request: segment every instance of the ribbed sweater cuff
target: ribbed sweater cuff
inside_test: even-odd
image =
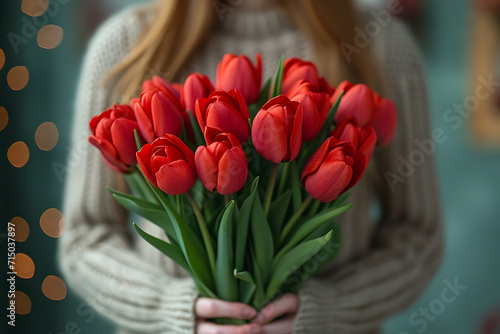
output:
[[[192,279],[187,278],[185,279],[180,279],[172,280],[168,285],[165,296],[162,299],[162,307],[164,315],[165,333],[188,334],[193,334],[195,321],[194,310],[194,303],[199,294],[195,285]]]
[[[324,298],[332,299],[333,289],[329,288],[328,295],[317,296],[317,287],[315,290],[307,281],[298,294],[300,302],[299,310],[295,318],[293,330],[293,334],[317,333],[321,333],[326,327],[325,321],[328,319],[328,310],[325,310],[325,306],[328,307],[328,302],[324,303],[322,302]]]

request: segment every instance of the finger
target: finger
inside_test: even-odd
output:
[[[252,322],[262,325],[270,322],[274,319],[283,315],[291,313],[296,313],[298,309],[299,305],[299,299],[293,294],[289,293],[282,296],[269,304],[262,309],[257,316]]]
[[[288,334],[292,333],[293,327],[294,316],[288,316],[288,317],[275,321],[272,322],[263,326],[262,329],[263,329],[262,334],[274,334],[278,333],[283,334]]]
[[[196,334],[263,334],[262,328],[254,324],[248,324],[239,326],[229,325],[220,325],[205,321],[199,321],[196,326]]]
[[[255,309],[245,304],[233,302],[222,301],[217,299],[207,298],[200,298],[196,301],[195,308],[195,313],[198,317],[205,318],[230,318],[247,320],[255,317],[256,313]]]

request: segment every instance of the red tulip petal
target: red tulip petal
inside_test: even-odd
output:
[[[398,117],[396,108],[393,102],[389,99],[381,99],[378,104],[371,124],[374,128],[377,135],[378,144],[383,146],[388,144],[393,138],[395,134],[397,125]]]
[[[240,113],[229,105],[224,102],[217,101],[210,105],[208,108],[206,119],[206,124],[209,126],[213,126],[222,129],[226,132],[232,133],[237,136],[238,139],[243,142],[248,138],[249,132],[249,127],[248,123]]]
[[[301,177],[302,182],[304,185],[304,180],[306,176],[316,171],[323,162],[328,153],[329,148],[333,138],[329,136],[313,154],[309,159],[306,164],[303,170]]]
[[[101,140],[94,136],[89,136],[89,142],[100,150],[103,160],[109,167],[118,172],[129,172],[129,167],[119,160],[116,154],[114,147],[109,142]]]
[[[134,135],[134,130],[138,128],[137,123],[131,120],[125,119],[117,119],[111,127],[112,141],[115,148],[121,161],[128,165],[136,165],[136,156],[137,148]]]
[[[138,126],[142,136],[148,143],[152,142],[155,138],[153,127],[153,126],[150,120],[141,105],[142,104],[136,103],[134,106],[134,110],[137,121]]]
[[[265,110],[260,110],[254,120],[252,130],[252,141],[257,152],[266,159],[276,163],[281,162],[287,154],[288,148],[285,130],[281,122]]]
[[[354,186],[356,185],[363,175],[368,165],[368,161],[366,156],[362,153],[357,151],[354,157],[353,171],[352,178],[349,184],[343,191],[344,192],[350,189]]]
[[[154,127],[154,131],[157,137],[162,136],[166,134],[172,134],[179,135],[182,130],[182,117],[180,112],[170,100],[168,100],[164,94],[159,92],[153,96],[151,104],[152,112],[152,118]]]
[[[302,106],[298,103],[293,101],[288,105],[293,105],[294,108],[296,108],[295,114],[293,120],[293,126],[291,134],[289,139],[290,143],[289,148],[290,146],[290,155],[289,160],[291,161],[295,159],[298,155],[300,151],[303,139],[302,131],[303,125],[303,113]]]
[[[195,160],[197,173],[200,180],[205,187],[207,189],[212,192],[216,189],[217,185],[217,177],[218,169],[216,160],[213,155],[209,152],[207,148],[203,146],[199,146],[195,154]]]
[[[196,180],[196,173],[188,166],[187,161],[179,160],[163,166],[160,169],[155,175],[159,188],[168,194],[173,195],[178,195],[183,194],[190,190],[193,187]]]
[[[330,202],[336,199],[342,191],[349,183],[353,174],[351,167],[350,167],[344,161],[327,161],[323,162],[317,171],[307,176],[305,180],[305,187],[307,192],[315,199],[325,203]]]
[[[217,184],[217,189],[220,194],[225,195],[235,193],[243,187],[246,181],[248,172],[247,160],[244,152],[240,149],[229,149],[222,157],[219,161],[219,168]]]
[[[256,83],[258,84],[257,93],[257,99],[260,92],[260,87],[262,83],[262,58],[260,53],[256,53],[255,57],[256,59],[256,67],[255,71],[256,75]]]
[[[361,134],[359,138],[361,144],[358,149],[358,151],[364,154],[367,158],[368,163],[370,162],[376,145],[377,140],[377,136],[372,126],[367,126],[362,129]]]
[[[191,167],[194,172],[196,169],[194,159],[194,154],[191,150],[181,139],[174,135],[167,135],[167,137],[177,148],[181,150],[184,155],[185,159],[190,167]]]
[[[269,100],[260,108],[266,110],[276,105],[283,106],[289,103],[290,101],[290,99],[285,95],[280,95],[278,96],[273,98]]]
[[[347,81],[343,81],[338,85],[333,94],[330,101],[332,106],[334,104],[342,91],[344,91],[344,96],[350,88],[351,88],[355,85]]]
[[[367,85],[359,84],[354,86],[346,92],[340,103],[339,107],[335,116],[335,121],[338,122],[349,116],[353,116],[361,127],[371,123],[373,116],[374,109],[373,98],[373,93]]]
[[[245,120],[248,120],[250,117],[250,115],[247,104],[242,94],[237,90],[233,90],[227,93],[236,100],[238,104],[238,109]]]

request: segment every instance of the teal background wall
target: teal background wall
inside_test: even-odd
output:
[[[17,243],[17,251],[29,255],[35,263],[35,275],[29,279],[17,278],[17,289],[26,293],[31,298],[32,308],[28,315],[18,315],[16,330],[6,326],[4,317],[1,325],[7,333],[112,333],[112,325],[97,315],[70,290],[65,300],[53,301],[45,297],[41,290],[42,281],[48,275],[60,275],[55,255],[57,240],[46,235],[40,228],[39,221],[43,212],[49,208],[61,209],[64,169],[67,159],[72,152],[69,143],[73,104],[82,55],[93,26],[109,13],[136,1],[109,1],[102,12],[89,12],[84,10],[84,1],[64,0],[48,23],[60,25],[64,30],[64,39],[58,47],[52,50],[44,50],[37,46],[36,37],[27,38],[27,43],[21,45],[18,53],[14,52],[7,37],[10,32],[21,34],[26,19],[33,20],[21,12],[21,1],[2,1],[0,8],[0,47],[6,53],[6,64],[0,71],[0,105],[8,109],[9,123],[0,134],[0,217],[5,224],[14,216],[22,216],[30,225],[30,235],[24,243]],[[468,2],[464,0],[430,0],[416,32],[424,54],[430,98],[433,128],[443,128],[448,138],[435,148],[444,210],[446,248],[443,263],[439,271],[420,298],[406,310],[388,320],[384,326],[385,332],[399,334],[422,333],[478,333],[481,322],[490,314],[500,313],[500,151],[482,149],[472,141],[466,123],[456,129],[443,118],[444,113],[455,104],[462,104],[467,94],[467,70]],[[37,126],[46,121],[54,122],[59,130],[59,142],[53,150],[45,152],[37,148],[34,137]],[[19,140],[24,141],[30,149],[30,159],[24,167],[18,169],[9,164],[6,153],[10,145]],[[6,80],[8,69],[20,65],[26,66],[30,74],[29,84],[22,90],[15,93],[9,89]],[[452,302],[444,303],[442,295],[443,289],[456,280],[463,288]],[[0,232],[0,245],[6,255],[6,236]],[[55,170],[54,163],[63,168]]]

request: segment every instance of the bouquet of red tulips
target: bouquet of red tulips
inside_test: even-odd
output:
[[[250,304],[258,310],[283,293],[297,291],[303,281],[335,257],[339,249],[341,235],[334,218],[349,209],[353,203],[345,204],[349,191],[362,177],[372,157],[376,145],[385,145],[391,141],[396,128],[397,116],[394,104],[361,84],[354,85],[346,81],[334,88],[319,76],[313,63],[294,58],[280,59],[275,78],[262,85],[262,61],[257,53],[255,66],[247,57],[227,54],[218,65],[215,87],[206,76],[196,73],[189,75],[183,84],[173,84],[157,76],[145,82],[140,97],[131,100],[130,105],[115,105],[90,121],[91,135],[88,140],[99,149],[105,162],[116,171],[124,173],[133,192],[128,194],[108,189],[117,201],[130,210],[165,230],[166,238],[160,239],[150,235],[134,224],[139,235],[186,270],[203,296]]]

